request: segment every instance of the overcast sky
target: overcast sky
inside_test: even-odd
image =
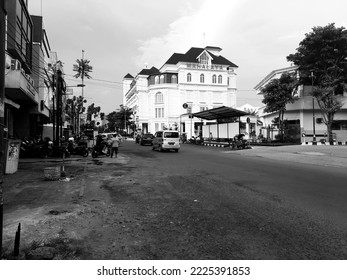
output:
[[[122,102],[122,79],[128,73],[134,76],[146,66],[159,68],[175,52],[184,53],[192,47],[216,46],[222,48],[221,55],[239,66],[237,81],[238,94],[237,107],[247,103],[256,106],[262,105],[253,87],[273,70],[290,66],[286,59],[287,55],[294,53],[300,42],[315,26],[324,26],[330,23],[335,23],[337,27],[347,26],[347,1],[339,0],[293,0],[289,1],[273,0],[131,0],[124,1],[113,0],[29,0],[29,12],[33,15],[42,15],[50,44],[52,50],[57,52],[59,60],[64,62],[65,79],[68,85],[72,86],[82,82],[73,77],[72,67],[81,56],[84,49],[84,58],[90,60],[90,65],[94,67],[91,75],[93,79],[85,81],[84,95],[88,101],[87,106],[94,102],[106,114],[118,109]],[[80,88],[74,88],[74,95],[81,95]]]

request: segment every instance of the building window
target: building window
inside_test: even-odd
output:
[[[200,111],[204,111],[209,109],[208,108],[206,105],[200,105]]]
[[[200,63],[203,64],[208,64],[208,57],[206,53],[203,53],[200,58]]]
[[[332,124],[332,130],[347,130],[347,120],[334,120]],[[318,119],[317,120],[318,122]]]
[[[161,92],[157,92],[159,93],[156,93],[155,98],[155,103],[158,104],[163,103],[163,94]]]
[[[164,118],[164,108],[155,108],[155,118]]]
[[[200,77],[200,83],[204,83],[204,74],[201,74]]]
[[[175,75],[173,75],[171,81],[172,83],[177,84],[177,76]]]
[[[188,73],[187,76],[187,82],[191,82],[191,73]]]
[[[157,75],[155,78],[155,84],[159,84],[159,77]]]
[[[222,75],[219,75],[218,78],[218,83],[221,84],[222,84]]]
[[[163,84],[164,82],[164,75],[161,75],[160,78],[160,84]]]
[[[212,83],[216,83],[216,75],[213,75],[212,78]]]

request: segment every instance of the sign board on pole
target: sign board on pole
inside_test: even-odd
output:
[[[73,95],[73,89],[71,88],[66,88],[65,96],[66,95]]]

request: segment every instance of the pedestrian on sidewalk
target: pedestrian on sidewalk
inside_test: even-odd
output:
[[[118,134],[117,136],[114,136],[110,139],[112,140],[111,147],[111,151],[110,158],[112,158],[114,153],[115,153],[115,157],[117,158],[118,150],[120,139],[118,138]]]

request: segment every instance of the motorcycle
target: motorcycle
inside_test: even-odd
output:
[[[229,143],[231,149],[245,149],[250,148],[249,142],[242,138],[246,135],[242,134],[238,134],[234,136]]]
[[[110,150],[106,141],[103,140],[101,136],[100,138],[98,134],[96,141],[96,143],[93,147],[92,152],[92,156],[93,158],[97,158],[100,155],[110,156]]]
[[[192,135],[192,139],[191,137],[188,141],[188,143],[199,145],[203,144],[204,141],[202,137],[198,136],[197,137],[193,136]]]
[[[23,138],[21,142],[20,155],[21,157],[32,158],[45,158],[48,156],[52,156],[53,152],[53,143],[49,137],[47,137],[43,140],[31,140],[27,138]]]
[[[79,145],[75,144],[72,140],[70,140],[67,147],[68,152],[72,155],[80,155],[84,157],[87,157],[89,154],[89,152],[86,146],[84,145]]]

